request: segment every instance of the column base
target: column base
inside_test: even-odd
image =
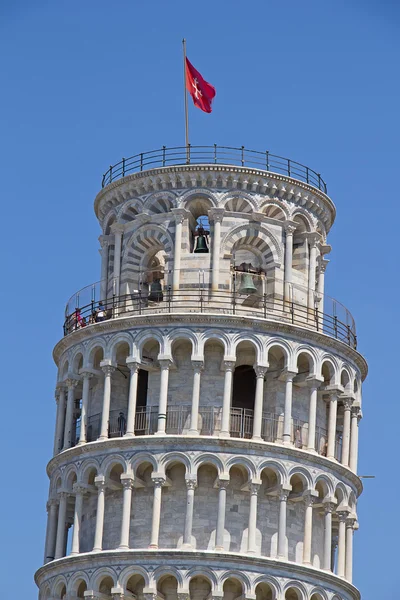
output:
[[[102,550],[102,548],[93,548],[92,551],[94,553],[101,552]]]
[[[97,440],[98,441],[104,441],[109,439],[108,436],[102,435],[101,434]]]
[[[126,434],[122,437],[127,438],[131,438],[135,437],[135,434],[131,432],[126,432]]]
[[[127,545],[122,545],[118,546],[117,550],[129,550],[129,546]]]
[[[220,431],[219,438],[230,438],[230,433],[227,431]]]
[[[159,548],[158,544],[151,544],[147,547],[150,549],[157,549]]]
[[[215,552],[225,552],[225,548],[222,546],[216,546],[214,549]]]
[[[81,440],[83,441],[79,441],[76,446],[81,446],[86,444],[88,442],[85,440]]]
[[[157,431],[153,434],[156,436],[165,436],[166,434],[166,432],[164,431]]]
[[[185,544],[182,544],[181,550],[193,550],[193,548],[192,544],[187,543],[183,543]]]
[[[69,556],[75,556],[79,554],[79,552],[75,551],[74,552],[70,552]]]
[[[254,441],[263,441],[262,437],[260,436],[252,436],[251,440]]]
[[[317,450],[316,452],[315,448],[307,448],[307,451],[314,454],[317,454]]]
[[[199,436],[200,434],[200,432],[196,429],[197,430],[193,429],[194,430],[190,429],[189,429],[188,434],[188,435],[195,436]]]

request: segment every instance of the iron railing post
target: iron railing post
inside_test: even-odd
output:
[[[112,173],[113,169],[112,165],[110,165],[109,170],[110,177],[108,178],[110,179],[109,183],[113,182],[112,181]]]
[[[269,171],[269,151],[266,151],[266,170]]]
[[[290,160],[289,158],[287,162],[288,166],[288,175],[290,178],[291,174],[291,169]]]
[[[217,144],[214,144],[214,163],[217,164]]]
[[[122,177],[126,176],[125,175],[125,159],[123,156],[122,161]]]
[[[241,163],[243,167],[245,165],[244,154],[244,149],[245,149],[243,145],[241,148]]]
[[[165,167],[166,163],[166,146],[163,146],[162,149],[162,166]]]
[[[141,153],[140,156],[140,171],[144,170],[143,169],[143,153]]]
[[[336,314],[334,317],[334,333],[336,340],[338,336],[337,317]]]

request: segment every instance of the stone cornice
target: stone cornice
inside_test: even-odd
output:
[[[35,581],[38,586],[42,585],[45,581],[60,574],[74,573],[81,569],[94,569],[105,566],[119,570],[138,563],[143,567],[153,570],[160,564],[175,566],[179,565],[184,570],[189,569],[194,566],[203,564],[212,569],[248,571],[257,573],[264,572],[276,577],[283,577],[300,580],[314,586],[317,582],[340,594],[346,593],[356,600],[360,600],[360,593],[352,584],[332,573],[313,567],[271,558],[255,556],[246,556],[242,554],[230,552],[216,552],[203,550],[185,551],[171,549],[167,550],[155,549],[137,549],[139,550],[117,551],[109,550],[95,553],[90,552],[55,560],[39,568],[35,574]]]
[[[99,192],[95,198],[94,207],[97,218],[102,219],[111,207],[118,205],[132,197],[154,192],[193,187],[198,187],[202,172],[205,180],[201,182],[201,187],[209,188],[208,181],[210,173],[227,174],[223,186],[228,189],[237,188],[241,177],[256,179],[257,189],[255,190],[252,182],[251,191],[268,195],[279,193],[280,198],[287,196],[288,200],[294,202],[301,201],[301,205],[314,209],[318,216],[324,223],[328,232],[333,223],[336,215],[336,209],[331,199],[319,189],[293,178],[273,172],[231,165],[198,164],[194,165],[179,165],[152,169],[132,174],[117,180],[108,185]],[[196,178],[184,177],[180,182],[180,177],[195,172]],[[235,175],[237,179],[228,183],[228,176]],[[107,205],[107,209],[103,208]]]
[[[335,352],[340,356],[354,363],[358,367],[363,381],[366,377],[368,370],[367,362],[360,353],[341,341],[312,329],[274,320],[270,320],[249,316],[243,316],[203,313],[171,313],[167,314],[141,315],[120,317],[106,321],[90,325],[90,327],[83,328],[69,334],[58,342],[53,351],[53,358],[57,365],[62,354],[71,347],[84,341],[88,341],[93,337],[104,334],[120,332],[141,327],[159,327],[172,326],[183,323],[199,327],[203,326],[224,327],[236,327],[244,329],[250,329],[254,332],[287,335],[300,342],[308,341],[326,350]]]
[[[179,439],[179,447],[181,452],[198,451],[215,453],[222,452],[240,452],[244,455],[254,456],[258,451],[264,458],[268,455],[281,460],[293,459],[301,461],[301,464],[313,467],[317,466],[324,470],[329,470],[333,472],[343,481],[347,482],[356,491],[358,497],[362,492],[363,488],[361,480],[348,468],[335,461],[314,453],[291,446],[268,442],[233,438],[220,438],[211,436],[169,435],[161,437],[151,435],[147,436],[137,436],[133,438],[113,438],[103,441],[95,441],[68,449],[53,457],[47,465],[47,473],[49,477],[59,467],[77,459],[96,457],[100,454],[106,454],[114,452],[139,452],[144,450],[148,452],[169,451],[174,450]]]

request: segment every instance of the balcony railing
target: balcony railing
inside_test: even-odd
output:
[[[211,146],[188,146],[168,148],[164,146],[160,149],[142,153],[124,159],[108,168],[102,179],[103,188],[114,181],[133,173],[156,168],[178,165],[207,164],[232,165],[252,168],[285,175],[311,185],[327,194],[327,185],[319,173],[302,164],[287,158],[272,154],[268,151],[258,151],[250,150],[243,147],[227,147],[215,145]]]
[[[287,301],[276,295],[269,293],[253,294],[251,303],[247,302],[247,296],[238,291],[220,290],[212,294],[206,287],[194,286],[190,289],[172,291],[169,287],[160,292],[156,299],[143,290],[130,294],[119,296],[115,295],[102,301],[97,301],[93,294],[91,302],[79,307],[80,298],[84,293],[76,294],[76,308],[70,313],[71,301],[67,306],[67,313],[64,325],[64,335],[102,321],[132,315],[149,315],[171,313],[204,313],[233,315],[259,318],[278,321],[309,328],[340,340],[353,348],[357,346],[355,323],[349,311],[338,302],[326,296],[323,299],[324,311],[318,309],[323,295],[312,291],[314,301],[311,307],[306,303]],[[300,286],[295,286],[308,298],[308,292]]]
[[[166,435],[183,435],[189,433],[191,410],[191,405],[168,406],[166,418]],[[232,438],[251,439],[253,432],[253,424],[254,414],[252,409],[232,407],[230,415],[230,435]],[[222,407],[199,407],[198,424],[199,435],[210,436],[218,436],[221,430]],[[158,421],[158,405],[149,407],[137,407],[135,418],[135,436],[156,434]],[[283,415],[274,413],[263,413],[262,417],[261,436],[264,441],[274,443],[283,443]],[[291,441],[295,448],[307,449],[308,443],[308,423],[293,417],[291,431]],[[126,430],[126,413],[122,410],[114,410],[110,412],[108,431],[108,438],[124,437]],[[101,413],[88,417],[87,430],[87,442],[96,441],[100,435],[101,425]],[[315,448],[319,455],[325,456],[327,447],[327,430],[316,426]],[[338,432],[336,439],[335,457],[340,461],[342,444],[341,436]],[[76,444],[79,440],[80,426],[79,420],[76,425]]]

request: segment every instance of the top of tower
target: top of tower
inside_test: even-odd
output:
[[[175,188],[180,188],[199,184],[203,187],[230,187],[287,199],[303,206],[314,206],[328,233],[336,214],[335,206],[327,194],[327,184],[318,172],[300,163],[265,151],[250,150],[243,147],[214,146],[188,146],[168,148],[164,146],[160,149],[137,154],[110,166],[102,178],[102,189],[95,199],[95,209],[97,217],[101,220],[109,210],[132,196]],[[181,174],[194,171],[199,175],[186,177]],[[204,175],[207,171],[206,180]]]

